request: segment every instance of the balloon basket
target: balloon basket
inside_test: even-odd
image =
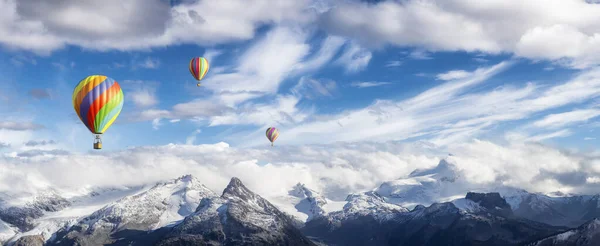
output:
[[[197,83],[197,87],[200,87],[201,85],[201,83]]]
[[[102,149],[102,142],[100,136],[101,135],[96,135],[95,138],[94,143],[93,147],[94,145],[94,149]]]

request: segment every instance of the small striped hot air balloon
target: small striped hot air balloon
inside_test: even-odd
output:
[[[74,109],[79,118],[90,131],[95,134],[94,149],[102,149],[102,144],[100,136],[109,128],[119,115],[123,106],[124,98],[123,92],[119,84],[113,79],[103,75],[92,75],[81,80],[74,90],[72,98]]]
[[[279,135],[279,130],[274,127],[269,127],[266,131],[266,135],[270,142],[271,142],[271,146],[273,146],[273,142],[276,140]]]
[[[189,66],[190,73],[192,74],[194,78],[198,81],[197,86],[201,85],[199,81],[202,80],[207,73],[209,69],[209,64],[207,60],[203,57],[196,57],[191,59]]]

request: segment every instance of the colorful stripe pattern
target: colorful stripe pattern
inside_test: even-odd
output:
[[[191,59],[189,66],[190,73],[192,74],[195,79],[199,81],[202,80],[207,73],[209,69],[209,64],[207,60],[205,58],[201,57],[197,57]]]
[[[272,143],[276,140],[279,135],[279,130],[273,127],[269,127],[266,131],[266,135],[270,142]]]
[[[124,98],[123,92],[120,86],[114,79],[101,75],[91,75],[80,81],[74,90],[72,98],[74,109],[80,119],[89,130],[95,134],[102,134],[109,128],[119,115],[123,106]]]

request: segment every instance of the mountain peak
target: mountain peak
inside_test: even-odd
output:
[[[222,198],[233,199],[231,198],[236,198],[236,197],[243,200],[253,200],[256,195],[246,187],[245,186],[240,179],[236,177],[232,177],[232,178],[227,186],[224,190],[222,196]]]
[[[502,198],[498,192],[484,193],[467,192],[465,199],[470,200],[474,202],[477,202],[480,206],[485,208],[490,211],[498,211],[505,215],[511,215],[512,211],[511,207],[504,198]]]
[[[232,177],[227,187],[229,188],[230,187],[242,187],[246,188],[245,187],[240,179],[236,177]]]

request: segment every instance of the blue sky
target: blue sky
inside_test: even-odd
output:
[[[600,112],[600,76],[597,67],[598,59],[593,57],[594,28],[580,21],[565,21],[548,12],[522,8],[521,12],[545,17],[538,21],[524,13],[516,18],[528,19],[526,27],[492,18],[507,13],[493,12],[494,0],[479,15],[470,11],[476,7],[458,10],[466,2],[456,0],[437,6],[416,1],[367,3],[356,1],[301,1],[276,6],[277,13],[268,14],[268,5],[256,4],[256,13],[244,12],[238,1],[231,1],[233,8],[227,9],[212,1],[192,1],[175,4],[172,8],[186,16],[170,16],[168,7],[159,1],[140,8],[156,15],[139,13],[127,8],[118,11],[132,11],[133,21],[118,19],[108,22],[76,24],[78,15],[66,11],[66,6],[44,5],[48,13],[68,13],[62,19],[54,15],[29,16],[30,0],[16,6],[6,1],[6,9],[14,9],[17,15],[5,20],[14,38],[1,38],[0,67],[1,130],[4,153],[32,149],[24,143],[31,141],[52,141],[48,149],[86,152],[91,148],[92,136],[75,115],[70,99],[73,88],[84,77],[94,74],[104,74],[118,81],[126,94],[122,114],[104,136],[105,151],[112,151],[134,146],[177,144],[211,144],[223,141],[235,147],[268,147],[263,131],[270,126],[278,127],[282,133],[275,145],[325,144],[340,141],[354,142],[365,141],[425,141],[442,148],[452,144],[478,139],[502,143],[516,141],[538,142],[567,149],[592,150],[598,146],[597,136]],[[211,68],[198,89],[186,65],[193,56],[209,57]],[[597,6],[579,1],[569,1],[562,7],[575,9],[588,7],[600,12]],[[30,22],[45,26],[44,30],[32,29],[30,33],[14,29]],[[176,26],[172,21],[183,17],[189,23]],[[73,7],[90,11],[87,5],[72,2]],[[168,23],[162,28],[138,23]],[[575,33],[585,40],[567,40]],[[438,13],[440,20],[431,20],[430,13]],[[361,17],[348,18],[354,13],[363,13]],[[395,28],[389,20],[399,20]],[[568,51],[557,50],[562,44]],[[560,36],[564,41],[551,41]]]

